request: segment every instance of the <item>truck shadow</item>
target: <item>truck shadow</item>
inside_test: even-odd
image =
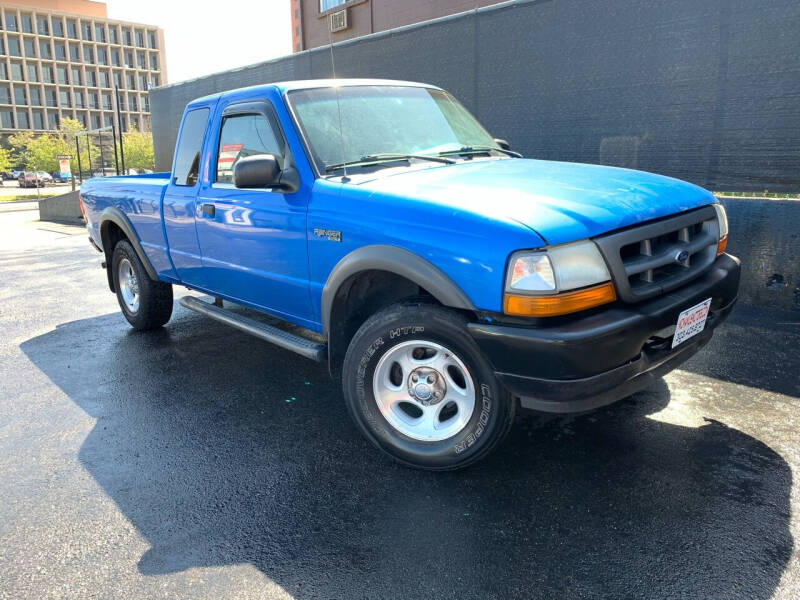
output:
[[[145,334],[128,332],[118,314],[67,323],[21,345],[30,360],[97,422],[78,454],[82,464],[152,547],[137,562],[142,574],[157,575],[196,567],[251,563],[295,598],[527,597],[770,598],[790,558],[793,544],[789,530],[791,473],[786,461],[760,441],[714,420],[697,427],[678,426],[646,418],[669,403],[669,390],[663,382],[621,403],[593,413],[567,418],[521,416],[505,444],[490,458],[465,472],[429,475],[390,464],[358,435],[325,368],[180,309],[166,329]]]

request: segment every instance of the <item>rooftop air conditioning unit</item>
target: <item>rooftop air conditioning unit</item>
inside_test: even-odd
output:
[[[345,9],[332,13],[329,17],[330,31],[333,33],[344,30],[348,28],[347,9]]]

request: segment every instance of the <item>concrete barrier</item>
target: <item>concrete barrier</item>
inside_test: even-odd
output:
[[[724,198],[720,199],[728,214],[730,229],[728,252],[740,258],[742,262],[742,277],[740,289],[740,302],[760,306],[800,310],[800,200],[752,198]]]
[[[59,195],[41,199],[39,203],[39,210],[40,220],[57,222],[82,224],[82,215],[80,209],[78,197],[78,191],[74,191]]]

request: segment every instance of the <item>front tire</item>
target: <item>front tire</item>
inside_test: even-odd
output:
[[[513,421],[515,406],[513,400],[497,381],[492,369],[467,331],[467,320],[456,312],[427,303],[406,303],[391,306],[370,317],[355,334],[346,353],[342,372],[344,396],[350,413],[362,433],[383,452],[404,465],[427,470],[455,470],[471,465],[489,454],[507,434]]]
[[[141,261],[130,243],[125,239],[115,245],[111,266],[114,286],[119,304],[124,316],[134,329],[142,331],[161,327],[170,320],[173,307],[172,285],[166,283],[150,279]]]

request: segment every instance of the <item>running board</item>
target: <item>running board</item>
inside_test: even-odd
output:
[[[318,362],[325,361],[327,348],[325,344],[316,342],[228,310],[203,301],[191,296],[185,296],[180,299],[180,304],[186,308],[204,315],[259,338]]]

